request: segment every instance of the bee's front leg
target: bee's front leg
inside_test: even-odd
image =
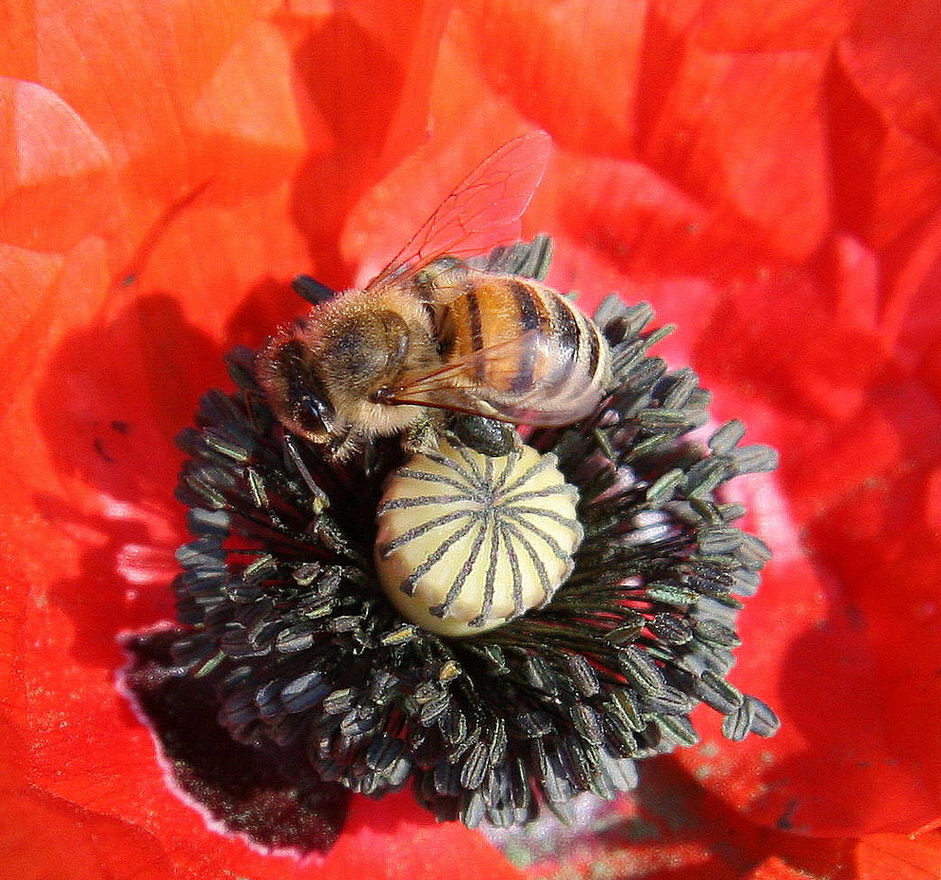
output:
[[[345,433],[334,437],[329,444],[329,454],[331,459],[337,462],[343,462],[352,456],[360,446],[362,441],[362,435],[357,430],[347,429]]]

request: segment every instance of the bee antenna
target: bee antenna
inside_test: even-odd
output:
[[[298,275],[291,283],[293,290],[304,299],[313,305],[318,306],[336,297],[336,291],[308,275]]]

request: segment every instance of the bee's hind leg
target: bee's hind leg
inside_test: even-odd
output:
[[[476,451],[481,454],[492,457],[498,457],[508,455],[521,446],[521,438],[514,426],[481,415],[465,414],[456,414],[450,419],[447,433],[459,443]]]

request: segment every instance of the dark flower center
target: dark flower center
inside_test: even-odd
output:
[[[175,582],[181,629],[172,638],[169,682],[196,681],[219,720],[212,733],[258,750],[273,781],[288,768],[304,803],[317,803],[321,786],[377,796],[411,782],[416,798],[439,818],[507,826],[531,820],[544,805],[564,818],[571,798],[585,791],[610,799],[637,784],[634,761],[697,742],[689,713],[701,701],[723,714],[726,736],[771,735],[779,724],[770,708],[728,684],[740,599],[754,593],[769,552],[762,542],[733,525],[744,509],[721,500],[720,487],[736,474],[773,469],[776,456],[764,446],[739,447],[742,424],[730,421],[700,446],[686,436],[705,421],[709,396],[690,369],[672,372],[647,350],[667,331],[643,332],[653,312],[646,304],[628,307],[611,297],[594,317],[612,346],[617,388],[592,416],[575,426],[535,430],[527,442],[541,453],[554,453],[566,481],[578,489],[577,517],[584,532],[570,575],[547,604],[495,629],[458,640],[437,636],[403,619],[380,590],[372,559],[381,484],[403,458],[395,441],[379,441],[343,464],[328,459],[320,447],[284,433],[254,378],[252,352],[235,352],[230,363],[237,393],[209,392],[192,429],[179,440],[189,456],[177,495],[189,508],[193,539],[178,552],[183,570]],[[545,244],[541,240],[491,255],[489,267],[544,275]],[[152,696],[130,677],[131,687],[166,743]],[[299,832],[291,843],[304,849],[323,845],[324,836]],[[481,508],[493,512],[501,500],[489,490],[479,495]],[[130,644],[138,656],[150,644],[146,637]]]

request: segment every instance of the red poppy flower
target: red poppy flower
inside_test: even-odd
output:
[[[0,631],[0,865],[9,876],[82,878],[361,876],[421,878],[609,876],[696,878],[934,878],[940,867],[941,765],[941,175],[941,17],[931,2],[729,4],[460,0],[456,3],[326,2],[11,4],[0,15],[0,315],[4,392],[0,398],[4,623]],[[220,833],[166,788],[149,734],[116,689],[120,633],[172,618],[173,552],[185,533],[173,490],[182,457],[172,443],[206,389],[227,384],[222,355],[237,342],[255,346],[299,308],[288,281],[301,270],[341,289],[390,255],[456,180],[495,146],[536,125],[554,139],[550,169],[524,225],[555,237],[554,285],[583,292],[588,307],[612,289],[629,301],[648,299],[679,330],[658,348],[675,366],[691,362],[714,393],[713,415],[745,419],[750,437],[782,451],[777,475],[743,478],[752,523],[775,551],[761,590],[742,616],[740,661],[731,681],[775,706],[783,726],[773,740],[727,744],[707,713],[698,719],[704,745],[647,766],[636,797],[620,801],[589,828],[513,835],[493,843],[457,824],[435,825],[404,793],[377,802],[355,797],[320,829],[336,845],[300,864]]]

